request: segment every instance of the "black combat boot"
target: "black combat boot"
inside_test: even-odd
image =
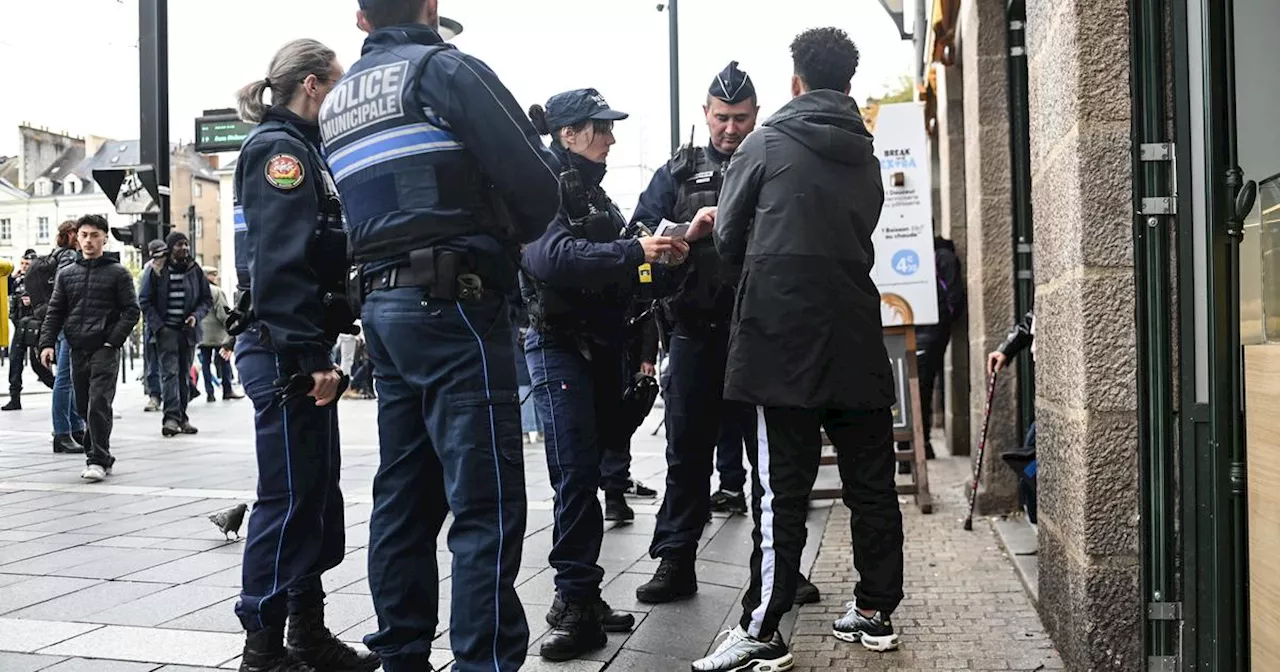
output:
[[[637,588],[636,593],[637,600],[643,603],[656,604],[665,603],[690,597],[696,594],[698,589],[694,558],[683,559],[663,558],[651,581]]]
[[[797,588],[794,600],[794,604],[801,605],[817,603],[821,600],[821,594],[818,588],[809,581],[803,574],[799,574],[797,578]]]
[[[601,598],[595,604],[602,627],[605,632],[623,633],[631,631],[635,625],[635,618],[634,614],[614,610]],[[557,592],[552,605],[546,616],[546,623],[552,627],[557,627],[566,608],[566,604],[561,595]]]
[[[314,668],[293,658],[286,650],[283,643],[283,627],[273,627],[246,633],[246,641],[240,666],[238,672],[318,672]]]
[[[629,506],[625,499],[625,495],[620,492],[615,493],[605,493],[605,500],[604,520],[614,522],[629,522],[635,519],[635,515],[634,510]]]
[[[0,411],[7,411],[22,410],[21,399],[20,400],[21,394],[19,391],[10,391],[10,400],[7,404],[0,408]]]
[[[607,636],[601,624],[599,611],[595,604],[580,604],[569,602],[559,614],[558,623],[543,639],[540,649],[541,657],[550,661],[559,662],[571,660],[604,647],[607,643]]]
[[[83,428],[82,430],[74,431],[71,433],[71,437],[74,441],[82,446],[86,446],[89,444],[86,440],[86,432]]]
[[[85,448],[80,444],[75,441],[71,434],[60,434],[54,436],[52,445],[54,454],[85,454]]]
[[[319,672],[368,672],[377,669],[381,664],[378,656],[370,652],[359,652],[337,639],[324,625],[324,608],[322,601],[299,605],[290,604],[290,614],[288,618],[287,643],[288,652],[294,658],[312,666]]]

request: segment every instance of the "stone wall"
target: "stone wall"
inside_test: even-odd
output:
[[[1128,4],[1105,0],[1048,0],[1027,3],[1037,322],[1037,390],[1041,614],[1069,670],[1137,670],[1141,665],[1141,604],[1139,594],[1136,370],[1131,215],[1132,211]]]
[[[959,51],[963,78],[964,201],[966,213],[964,242],[958,245],[963,251],[968,284],[969,408],[971,442],[976,446],[981,429],[986,387],[984,357],[1002,342],[1014,320],[1009,132],[1007,100],[1005,0],[969,0],[961,7]],[[1013,375],[1003,375],[993,403],[977,509],[983,513],[1001,512],[1016,509],[1016,479],[998,457],[1003,451],[1018,444],[1016,395]]]
[[[940,176],[938,218],[938,234],[954,242],[962,267],[968,269],[967,248],[964,125],[963,70],[957,65],[946,67],[936,63],[937,75],[938,125],[934,143],[937,148]],[[952,336],[944,367],[945,409],[934,416],[943,416],[952,454],[965,455],[970,454],[970,399],[968,314],[953,325]]]

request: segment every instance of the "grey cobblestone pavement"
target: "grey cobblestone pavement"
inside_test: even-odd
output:
[[[232,608],[238,591],[241,542],[225,541],[205,516],[240,502],[252,503],[255,477],[251,407],[247,401],[192,402],[191,417],[200,435],[162,439],[159,414],[142,413],[145,397],[132,379],[118,394],[113,450],[120,461],[108,482],[90,486],[78,478],[83,458],[50,453],[48,393],[24,396],[25,411],[0,414],[0,672],[213,672],[237,667],[242,638]],[[796,626],[797,669],[1037,669],[1038,660],[1051,669],[1057,661],[1006,559],[1001,556],[986,523],[970,537],[958,530],[957,503],[944,496],[940,512],[928,518],[907,510],[908,560],[906,600],[896,619],[904,635],[903,652],[878,656],[831,639],[828,625],[852,589],[847,512],[829,502],[815,503],[810,516],[805,568],[817,561],[814,578],[824,592],[824,601],[784,620],[786,635]],[[686,670],[738,616],[750,552],[750,519],[717,517],[708,527],[699,554],[700,593],[691,601],[654,607],[635,602],[634,591],[657,567],[646,555],[659,501],[631,500],[638,516],[634,524],[609,528],[600,561],[606,571],[604,597],[616,608],[636,612],[639,623],[629,637],[611,635],[608,647],[585,660],[550,665],[531,655],[524,669],[568,672]],[[364,569],[373,476],[377,463],[375,403],[358,401],[341,404],[347,535],[347,560],[325,575],[330,628],[355,644],[376,628]],[[518,590],[528,612],[534,653],[545,630],[542,615],[553,597],[552,574],[546,561],[551,535],[551,492],[541,445],[525,445],[530,514]],[[657,410],[633,440],[633,475],[662,491],[665,469],[663,440],[651,436],[661,412]],[[446,670],[449,663],[446,598],[435,666]],[[439,553],[443,597],[448,597],[450,554]]]
[[[820,670],[864,670],[880,672],[901,672],[921,670],[1006,670],[1027,671],[1064,669],[1009,559],[1003,554],[989,520],[975,519],[973,532],[964,532],[960,523],[965,514],[964,483],[970,474],[968,458],[941,458],[928,464],[934,499],[934,514],[924,515],[911,503],[902,504],[905,529],[905,598],[892,619],[902,639],[899,651],[876,654],[857,645],[840,642],[831,636],[832,621],[845,613],[845,600],[851,600],[857,574],[852,568],[851,534],[848,509],[839,505],[832,509],[811,579],[823,592],[823,602],[802,608],[791,641],[797,664],[792,672],[816,672]]]

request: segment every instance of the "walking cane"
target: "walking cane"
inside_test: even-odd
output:
[[[968,531],[973,531],[973,516],[976,500],[976,493],[978,488],[985,452],[985,443],[990,420],[991,408],[997,377],[997,372],[993,371],[989,379],[987,394],[984,409],[982,426],[969,498],[968,513],[964,521],[963,530]]]

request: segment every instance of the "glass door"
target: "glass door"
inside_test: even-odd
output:
[[[1235,0],[1235,54],[1238,152],[1240,166],[1246,178],[1258,181],[1257,201],[1244,223],[1240,252],[1240,338],[1243,351],[1245,430],[1248,459],[1248,528],[1250,595],[1251,669],[1256,670],[1280,670],[1280,78],[1276,77],[1277,38],[1280,34],[1280,3],[1275,0]]]

